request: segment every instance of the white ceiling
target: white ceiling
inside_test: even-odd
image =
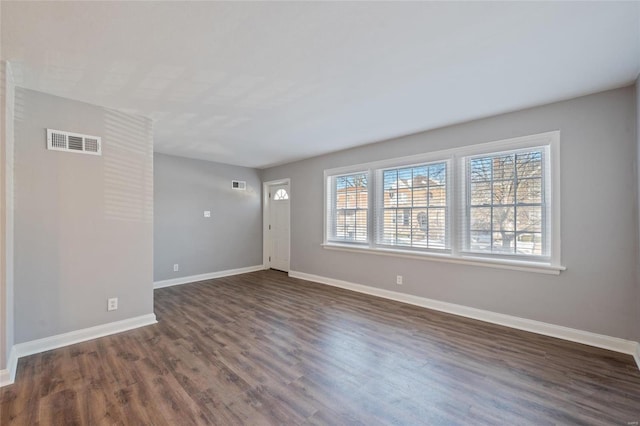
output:
[[[263,167],[402,135],[630,84],[640,72],[640,2],[540,3],[418,3],[376,2],[276,3],[60,2],[42,3],[1,1],[2,58],[11,62],[19,86],[145,115],[155,119],[155,151],[253,167]]]

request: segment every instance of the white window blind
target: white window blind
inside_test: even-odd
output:
[[[376,170],[377,186],[375,209],[376,217],[375,235],[377,245],[424,249],[445,249],[449,248],[448,237],[448,207],[447,162],[437,162],[405,167],[381,170]]]
[[[327,178],[327,240],[337,242],[348,242],[365,243],[369,241],[368,225],[369,221],[369,180],[367,171],[338,176],[331,176]]]

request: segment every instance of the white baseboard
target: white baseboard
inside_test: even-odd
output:
[[[8,360],[7,367],[9,372],[9,376],[10,384],[14,383],[16,375],[18,362],[18,356],[17,351],[14,345],[11,349],[10,354]]]
[[[640,343],[628,340],[575,329],[528,319],[512,316],[422,297],[373,287],[330,278],[296,271],[290,271],[289,276],[295,278],[333,286],[358,292],[427,308],[500,325],[575,342],[632,355],[640,369]]]
[[[19,358],[70,345],[114,334],[157,323],[156,317],[153,313],[136,317],[61,334],[31,341],[17,344],[13,346],[9,359],[7,370],[0,371],[0,379],[5,377],[4,371],[8,372],[8,382],[0,381],[0,386],[8,385],[14,382],[17,368],[17,363]]]
[[[8,368],[6,369],[0,370],[0,387],[8,385],[13,384],[13,382],[10,377],[10,373]]]
[[[0,387],[12,384],[13,382],[10,378],[10,374],[9,369],[2,369],[4,370],[0,370]]]
[[[197,275],[188,276],[165,280],[157,281],[154,282],[154,289],[157,289],[172,286],[186,284],[206,280],[247,273],[265,269],[264,265],[256,265],[252,266],[220,271]]]
[[[89,340],[134,329],[140,327],[157,323],[154,313],[100,325],[57,335],[35,340],[14,345],[18,358],[54,349]]]
[[[0,370],[0,387],[6,386],[14,383],[17,368],[17,364],[18,358],[15,346],[14,345],[11,349],[7,363],[7,368],[3,370]]]

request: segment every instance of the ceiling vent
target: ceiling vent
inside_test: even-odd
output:
[[[47,149],[52,150],[81,153],[96,155],[101,155],[102,151],[101,141],[101,137],[80,134],[69,132],[50,129],[47,129]]]
[[[238,190],[246,190],[246,181],[234,181],[236,180],[232,181],[232,188]]]

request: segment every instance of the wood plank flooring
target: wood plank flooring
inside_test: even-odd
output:
[[[472,425],[493,424],[631,424],[640,421],[640,373],[630,356],[506,328],[295,279],[276,271],[263,271],[154,291],[158,324],[20,359],[16,384],[0,389],[0,425],[144,424],[167,425],[213,424],[223,425],[312,424],[378,425],[387,424]]]

